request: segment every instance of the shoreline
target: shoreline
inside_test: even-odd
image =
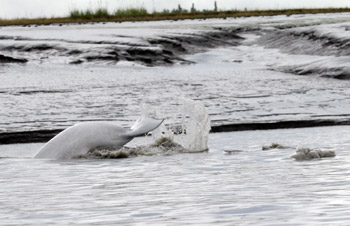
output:
[[[324,119],[326,120],[294,120],[271,122],[243,123],[237,124],[231,124],[215,125],[211,127],[210,133],[231,132],[236,132],[258,130],[267,130],[284,129],[307,128],[318,127],[337,126],[341,126],[350,125],[350,119],[338,120]],[[51,130],[39,130],[19,132],[0,133],[0,145],[16,144],[25,143],[39,143],[48,141],[64,129],[53,129]]]
[[[111,15],[99,17],[87,18],[56,17],[48,18],[34,18],[30,19],[26,18],[8,19],[0,19],[0,28],[6,26],[33,26],[58,24],[61,26],[64,24],[68,25],[71,24],[99,23],[114,22],[118,23],[125,22],[139,22],[156,21],[171,20],[175,21],[179,20],[196,19],[206,19],[219,18],[224,19],[232,17],[243,17],[266,16],[272,16],[285,15],[287,16],[305,14],[307,14],[341,13],[350,12],[350,8],[307,8],[305,9],[291,9],[269,10],[236,10],[195,12],[191,13],[166,13],[156,12],[138,16],[115,16]]]
[[[170,65],[176,63],[190,64],[191,62],[183,58],[178,57],[178,55],[192,54],[221,46],[236,46],[240,45],[245,36],[240,36],[240,32],[246,32],[240,28],[225,28],[225,26],[215,28],[206,32],[184,35],[180,33],[175,35],[150,36],[142,40],[147,42],[147,46],[130,45],[126,48],[110,48],[113,46],[126,43],[119,41],[108,42],[98,40],[94,41],[73,41],[57,39],[38,39],[27,37],[16,39],[22,36],[2,36],[2,40],[15,40],[23,41],[24,44],[20,45],[16,43],[6,46],[6,51],[11,52],[24,52],[23,57],[33,53],[41,57],[45,53],[48,57],[52,51],[58,52],[60,56],[65,56],[69,60],[63,61],[72,64],[76,64],[100,62],[107,63],[112,62],[127,61],[136,62],[146,66]],[[234,121],[222,121],[218,124],[212,126],[211,133],[256,130],[261,130],[284,129],[317,127],[350,125],[350,118],[337,119],[333,118],[316,119],[308,118],[305,120],[290,120],[268,121],[266,117],[264,121],[252,122],[248,120],[244,122],[232,123]],[[0,144],[46,142],[64,129],[51,129],[40,124],[41,128],[28,126],[31,131],[21,131],[21,124],[17,129],[5,132],[0,132]],[[323,47],[327,45],[334,50],[343,47],[329,37],[327,40],[325,36],[315,36],[314,33],[287,33],[288,31],[276,37],[279,38],[288,35],[294,37],[302,37],[305,42],[310,40],[310,43],[321,42]],[[36,94],[56,94],[73,91],[60,90],[34,89],[26,87],[26,89],[17,91],[7,90],[1,91],[2,93],[16,96]],[[96,53],[94,48],[92,52],[83,51],[78,48],[62,48],[65,44],[61,46],[56,41],[78,44],[86,44],[103,45]],[[16,58],[0,54],[0,62],[9,63],[24,63],[33,59]],[[52,44],[41,43],[27,44],[33,41],[47,42],[47,40],[54,41]],[[71,61],[71,55],[74,55],[75,61]],[[244,98],[239,95],[235,98]],[[256,97],[247,95],[247,98]],[[277,24],[276,27],[284,25]],[[28,29],[37,32],[35,29]],[[288,24],[284,26],[288,29]],[[304,88],[300,88],[303,93]],[[24,100],[29,97],[23,97]],[[347,52],[343,54],[347,56]],[[153,58],[156,54],[157,58]]]

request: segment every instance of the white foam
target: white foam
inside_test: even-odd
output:
[[[209,132],[211,128],[211,123],[210,118],[206,111],[203,103],[202,102],[184,98],[179,98],[180,107],[178,122],[177,123],[175,119],[172,124],[164,124],[159,127],[154,131],[152,136],[154,140],[158,140],[164,137],[168,138],[192,152],[196,152],[203,151],[208,149],[208,138]]]
[[[127,158],[141,156],[167,155],[171,155],[179,153],[191,153],[180,145],[175,143],[171,139],[165,138],[161,138],[163,139],[158,140],[152,144],[133,147],[124,147],[119,149],[112,147],[97,148],[89,151],[87,154],[75,156],[75,158],[100,159],[108,159]]]

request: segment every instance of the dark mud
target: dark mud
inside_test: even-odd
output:
[[[294,120],[296,121],[291,120],[289,121],[266,122],[256,123],[249,123],[235,124],[231,124],[216,126],[212,126],[211,131],[212,132],[228,132],[238,131],[261,130],[284,129],[301,128],[316,127],[331,126],[350,125],[350,120]]]
[[[346,80],[350,80],[350,68],[347,64],[341,57],[346,57],[350,56],[350,38],[339,38],[334,36],[331,32],[327,34],[322,34],[314,28],[306,29],[282,28],[284,29],[269,30],[268,32],[262,31],[261,37],[257,40],[257,44],[264,46],[266,48],[271,48],[280,50],[283,53],[295,55],[326,56],[333,57],[334,61],[331,65],[325,60],[324,62],[321,60],[309,63],[271,68],[271,70],[298,75],[313,76]]]
[[[314,65],[310,64],[308,65],[303,65],[289,66],[279,67],[272,70],[274,70],[292,74],[305,76],[309,76],[309,75],[322,77],[329,78],[344,80],[349,80],[350,78],[350,67],[338,66],[340,67],[323,67],[319,65]]]
[[[57,130],[46,130],[34,131],[18,132],[4,133],[0,133],[0,144],[5,144],[24,143],[35,143],[46,142],[56,135],[63,130],[55,129]]]
[[[24,63],[28,62],[28,60],[23,58],[16,58],[8,56],[7,56],[0,54],[0,63]]]
[[[285,29],[283,30],[278,30],[266,32],[257,42],[267,48],[276,48],[281,50],[282,52],[290,54],[307,55],[330,56],[350,56],[350,39],[342,39],[330,36],[324,35],[319,34],[316,30],[305,30]]]
[[[55,45],[43,44],[38,44],[30,45],[26,44],[26,45],[17,44],[15,45],[4,46],[0,48],[3,51],[10,51],[29,52],[41,52],[51,50],[55,50],[59,52],[63,51],[67,51],[67,49],[66,48]]]
[[[53,89],[49,90],[42,90],[38,89],[40,90],[29,90],[19,91],[15,92],[11,91],[11,94],[16,95],[34,95],[39,93],[48,94],[53,93],[51,94],[60,93],[65,93],[72,92],[72,90],[57,90]]]
[[[175,63],[189,64],[194,62],[188,61],[180,57],[173,55],[173,53],[166,50],[157,49],[153,48],[141,48],[133,47],[125,49],[119,49],[113,48],[115,49],[105,54],[87,56],[82,59],[80,59],[70,62],[70,64],[81,64],[85,62],[101,62],[116,63],[120,61],[126,61],[133,62],[147,66],[151,67],[156,66],[171,65]]]
[[[225,132],[245,131],[256,130],[263,130],[282,129],[303,128],[314,127],[335,126],[350,125],[350,120],[301,120],[297,121],[288,121],[270,122],[252,123],[232,124],[213,126],[212,125],[210,133]],[[46,142],[63,130],[61,129],[56,129],[52,130],[42,130],[34,131],[18,132],[0,133],[0,145],[8,144],[21,143],[27,143]]]
[[[165,66],[177,63],[184,64],[188,64],[195,63],[184,59],[182,56],[188,54],[192,54],[204,51],[211,48],[215,48],[221,46],[237,46],[244,39],[238,35],[239,31],[235,30],[224,29],[192,34],[171,35],[153,38],[144,39],[145,44],[139,44],[114,41],[77,41],[57,39],[32,39],[24,37],[10,36],[0,36],[0,40],[15,40],[19,43],[7,45],[1,44],[0,50],[10,55],[31,54],[29,61],[40,59],[41,63],[52,58],[52,54],[75,59],[67,61],[71,64],[97,63],[103,63],[114,64],[120,61],[128,61],[147,66]],[[85,43],[96,46],[92,48],[83,48]],[[70,45],[72,44],[83,44],[81,45]]]
[[[235,46],[239,45],[243,38],[239,36],[237,31],[231,30],[227,30],[225,31],[214,31],[201,34],[187,34],[179,36],[164,36],[157,38],[153,38],[145,40],[149,45],[145,46],[130,45],[125,48],[116,47],[116,46],[111,47],[106,55],[98,55],[90,56],[79,62],[84,62],[84,60],[90,61],[107,61],[111,62],[128,61],[139,63],[148,66],[154,66],[171,65],[175,63],[186,64],[195,63],[180,57],[187,54],[192,54],[204,51],[211,48],[215,48],[221,46]]]
[[[150,39],[147,41],[151,44],[160,46],[165,51],[170,54],[191,54],[204,51],[207,49],[214,48],[220,46],[235,46],[239,45],[243,38],[237,34],[240,33],[236,30],[218,30],[218,31],[203,33],[205,34],[189,34],[182,36],[164,36],[159,39]]]

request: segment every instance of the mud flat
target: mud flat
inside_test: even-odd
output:
[[[24,63],[28,62],[28,60],[21,58],[15,58],[8,56],[7,56],[0,54],[0,63]]]
[[[169,118],[178,105],[174,99],[182,96],[203,102],[212,120],[212,132],[291,128],[338,125],[346,125],[350,122],[349,107],[350,93],[349,88],[349,41],[350,13],[309,15],[195,20],[123,23],[55,25],[35,27],[2,27],[0,40],[1,62],[0,73],[0,131],[1,143],[45,141],[64,128],[82,121],[114,121],[125,127],[140,114],[141,104],[150,104],[163,109],[165,118]]]
[[[109,39],[91,40],[66,39],[47,37],[47,38],[6,35],[0,36],[0,51],[13,55],[27,55],[30,60],[13,58],[9,56],[0,55],[0,63],[23,63],[40,59],[40,63],[50,62],[50,59],[54,56],[62,58],[75,58],[67,63],[72,64],[95,63],[104,63],[115,64],[121,61],[127,61],[136,63],[147,66],[161,66],[172,65],[176,63],[185,64],[195,63],[182,58],[183,55],[192,54],[204,51],[211,48],[226,46],[237,46],[244,39],[238,35],[236,29],[209,29],[208,31],[181,33],[176,34],[168,31],[169,30],[152,37],[130,36],[118,34],[109,34]],[[85,26],[86,30],[92,30],[97,29],[93,26]],[[70,36],[70,29],[60,28]],[[53,26],[50,28],[57,32],[60,30]],[[70,25],[73,27],[79,28],[79,25]],[[138,38],[136,42],[131,41]],[[83,30],[85,25],[81,25]]]

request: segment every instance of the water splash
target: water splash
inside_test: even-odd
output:
[[[208,136],[211,128],[209,115],[206,113],[205,108],[202,102],[183,98],[178,99],[178,104],[174,105],[175,107],[179,107],[175,113],[173,108],[170,114],[162,109],[148,105],[142,105],[142,112],[144,116],[156,118],[166,118],[165,122],[155,130],[152,133],[153,144],[148,145],[144,145],[133,147],[125,147],[118,149],[111,147],[95,148],[97,149],[90,150],[88,154],[76,156],[76,158],[101,159],[120,158],[124,158],[140,156],[167,155],[171,155],[181,153],[195,153],[208,151]]]
[[[120,149],[116,149],[112,147],[108,148],[97,148],[90,151],[87,154],[76,156],[76,158],[99,159],[110,159],[125,158],[141,156],[167,155],[172,155],[180,153],[189,153],[189,151],[180,145],[175,143],[171,140],[167,138],[163,138],[158,140],[154,143],[150,145],[139,146],[135,147],[124,147]]]
[[[202,102],[189,99],[181,98],[179,101],[181,107],[179,108],[180,112],[179,116],[176,120],[169,124],[163,124],[154,131],[152,137],[156,140],[165,137],[182,146],[186,149],[192,152],[196,152],[208,150],[208,138],[209,132],[211,128],[211,123],[209,115],[208,115]]]

